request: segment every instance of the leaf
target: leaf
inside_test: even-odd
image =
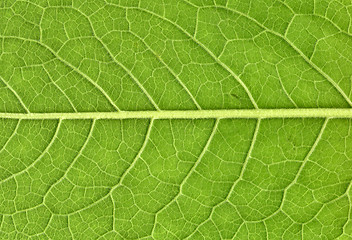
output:
[[[265,0],[201,0],[163,1],[141,0],[111,0],[25,1],[7,0],[0,3],[0,239],[352,239],[352,137],[351,132],[352,120],[352,5],[350,1],[338,0],[277,1]]]

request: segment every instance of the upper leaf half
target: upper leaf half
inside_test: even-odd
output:
[[[1,2],[0,17],[0,112],[85,112],[131,110],[159,110],[262,108],[340,108],[351,107],[352,46],[351,5],[343,1],[281,1],[260,0],[252,1],[195,1],[169,1],[165,4],[146,0],[136,1],[68,1],[64,3],[53,1],[19,1],[10,0]]]

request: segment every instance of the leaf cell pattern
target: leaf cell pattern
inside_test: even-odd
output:
[[[0,118],[0,239],[342,239],[352,239],[352,119],[317,118],[313,116],[302,118],[265,118],[167,119],[149,118],[119,119],[68,119],[64,117],[53,119]],[[254,109],[343,109],[352,108],[352,2],[348,0],[169,0],[165,1],[133,0],[2,0],[0,6],[0,114],[18,114],[85,113],[163,111]]]

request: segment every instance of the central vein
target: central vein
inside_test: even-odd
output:
[[[189,119],[212,118],[352,118],[352,109],[345,109],[312,108],[308,109],[239,109],[217,110],[172,110],[150,111],[131,111],[109,112],[102,112],[60,113],[0,113],[0,118],[11,119],[123,119],[144,118],[167,119]]]

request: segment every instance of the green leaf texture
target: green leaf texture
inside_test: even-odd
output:
[[[0,239],[107,239],[253,239],[352,240],[352,0],[14,0],[0,0]]]

